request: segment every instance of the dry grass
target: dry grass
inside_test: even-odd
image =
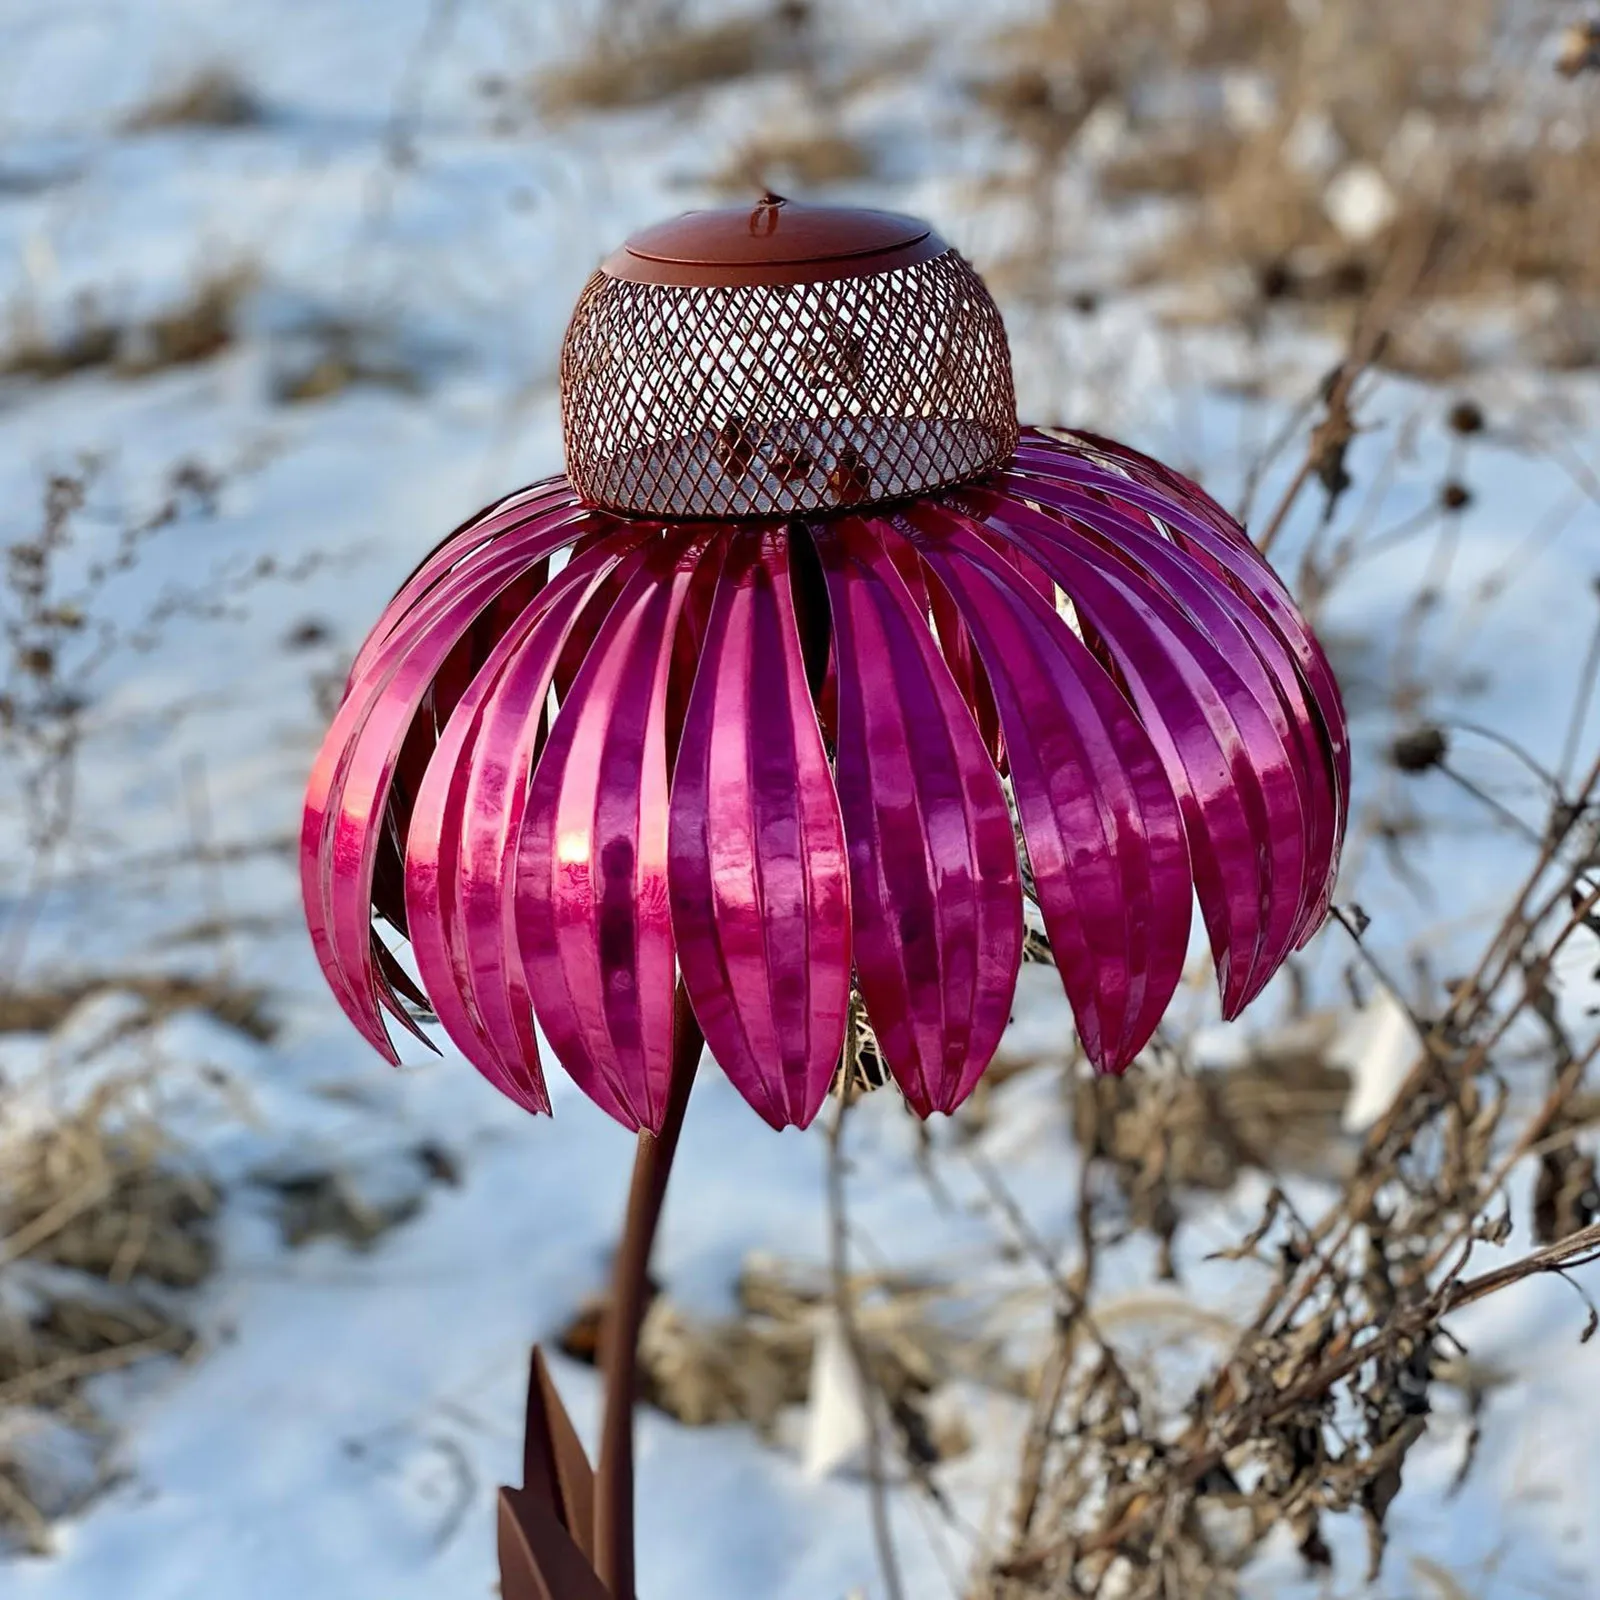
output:
[[[1354,1152],[1340,1125],[1351,1084],[1349,1072],[1327,1061],[1323,1048],[1331,1039],[1331,1030],[1310,1039],[1302,1028],[1256,1058],[1228,1069],[1171,1075],[1147,1072],[1120,1078],[1083,1078],[1073,1083],[1073,1128],[1085,1161],[1098,1162],[1116,1178],[1117,1189],[1126,1199],[1130,1222],[1154,1235],[1160,1245],[1160,1275],[1175,1276],[1171,1256],[1184,1190],[1220,1193],[1232,1189],[1243,1172],[1332,1178],[1348,1169]]]
[[[834,184],[870,178],[875,166],[870,149],[847,135],[834,130],[818,129],[794,134],[760,136],[747,141],[711,179],[712,186],[735,196],[752,196],[767,192],[809,192]]]
[[[1502,1279],[1466,1279],[1449,1251],[1493,1223],[1512,1155],[1537,1160],[1535,1239],[1570,1252],[1596,1215],[1595,1159],[1573,1139],[1597,1114],[1579,1090],[1586,1057],[1554,1054],[1548,1101],[1519,1122],[1498,1093],[1506,1029],[1541,1001],[1545,954],[1567,934],[1559,890],[1590,892],[1566,867],[1600,811],[1595,780],[1535,820],[1554,844],[1474,978],[1441,995],[1405,1095],[1364,1142],[1338,1128],[1348,1079],[1313,1045],[1212,1074],[1185,1060],[1092,1086],[1063,1075],[1084,1174],[1077,1219],[1083,1259],[1053,1258],[1034,1304],[1053,1304],[1058,1320],[1038,1368],[1019,1371],[984,1331],[961,1330],[967,1286],[852,1273],[846,1283],[874,1387],[887,1397],[901,1456],[926,1466],[961,1447],[935,1427],[929,1400],[949,1378],[979,1379],[1034,1405],[1038,1448],[1019,1469],[1017,1515],[979,1581],[1008,1600],[1067,1593],[1226,1595],[1269,1527],[1290,1525],[1310,1563],[1325,1561],[1324,1519],[1365,1516],[1380,1556],[1384,1518],[1418,1427],[1406,1404],[1448,1385],[1469,1391],[1438,1320]],[[1042,24],[1004,39],[977,96],[1037,153],[1041,194],[1101,112],[1128,130],[1097,174],[1112,202],[1161,201],[1176,212],[1172,237],[1142,265],[1150,280],[1197,273],[1241,283],[1252,304],[1345,311],[1381,290],[1402,229],[1426,240],[1427,292],[1479,300],[1536,284],[1553,292],[1530,355],[1570,367],[1600,358],[1600,210],[1591,203],[1597,150],[1594,111],[1546,97],[1528,73],[1468,77],[1487,57],[1487,8],[1480,3],[1264,0],[1062,0]],[[173,1296],[211,1271],[213,1192],[126,1103],[111,1098],[59,1126],[1,1147],[0,1262],[10,1282],[43,1268],[57,1287],[0,1325],[0,1417],[65,1420],[91,1438],[102,1474],[104,1434],[82,1387],[92,1374],[193,1343]],[[1237,1243],[1275,1282],[1253,1326],[1196,1326],[1208,1348],[1229,1344],[1182,1414],[1163,1410],[1110,1338],[1139,1309],[1095,1293],[1095,1250],[1132,1229],[1152,1235],[1168,1255],[1194,1191],[1226,1193],[1243,1171],[1316,1175],[1343,1185],[1324,1216],[1300,1218],[1276,1188],[1259,1230]],[[828,1280],[756,1263],[743,1276],[736,1316],[700,1321],[658,1294],[646,1324],[641,1366],[649,1400],[690,1425],[745,1421],[767,1435],[808,1393],[816,1331],[834,1293]],[[810,59],[804,6],[695,27],[635,12],[534,88],[549,114],[644,106]],[[0,371],[45,379],[90,369],[136,374],[214,355],[231,341],[238,289],[217,282],[171,313],[134,327],[86,311],[66,336],[15,338]],[[261,994],[201,979],[121,977],[0,995],[0,1029],[48,1030],[99,989],[134,990],[152,1018],[197,1006],[263,1040],[273,1031]],[[422,1188],[377,1201],[347,1174],[321,1169],[270,1180],[288,1243],[330,1236],[364,1249],[415,1212]],[[1325,537],[1304,560],[1299,589],[1313,601],[1336,581],[1358,535],[1339,505],[1356,418],[1348,382],[1328,387],[1296,489],[1325,490]],[[774,182],[808,188],[870,176],[870,152],[825,128],[752,138],[721,176],[729,188]],[[1292,157],[1297,129],[1325,125],[1341,166],[1369,164],[1396,193],[1396,220],[1357,240],[1329,213],[1326,171]],[[336,327],[276,382],[279,401],[312,402],[359,382],[413,384]],[[1470,362],[1448,326],[1413,317],[1353,343],[1349,380],[1374,363],[1440,378]],[[261,116],[249,92],[228,79],[190,84],[140,111],[133,127],[237,127]],[[37,1548],[72,1500],[50,1495],[0,1426],[0,1525]],[[66,612],[41,589],[20,677],[46,683]],[[1267,88],[1248,117],[1170,93],[1184,75],[1215,86],[1238,74]],[[562,1336],[569,1355],[593,1361],[604,1307],[595,1303]],[[1008,1072],[1044,1070],[1028,1063],[991,1072],[961,1129],[970,1135]],[[1336,1403],[1372,1420],[1335,1450]],[[451,1182],[449,1157],[417,1151],[427,1181]],[[1233,1544],[1209,1531],[1217,1514],[1243,1517]],[[1560,1255],[1521,1260],[1511,1272],[1559,1271]],[[1040,254],[1059,254],[1062,240],[1046,212]],[[1243,1504],[1233,1468],[1263,1486]],[[1178,1321],[1176,1293],[1148,1303]],[[23,717],[3,702],[0,730]]]
[[[321,1239],[334,1239],[358,1251],[372,1250],[385,1236],[421,1214],[433,1185],[458,1186],[462,1178],[456,1156],[434,1141],[425,1141],[400,1158],[374,1171],[316,1164],[256,1173],[251,1182],[272,1195],[284,1244],[294,1250]]]
[[[1570,309],[1600,306],[1600,209],[1593,201],[1594,173],[1600,169],[1600,108],[1582,84],[1567,85],[1550,69],[1548,40],[1512,33],[1492,0],[1425,0],[1399,9],[1380,0],[1337,0],[1309,9],[1281,0],[1242,0],[1191,8],[1177,27],[1164,0],[1061,0],[1042,22],[996,39],[993,68],[975,91],[1034,151],[1040,193],[1063,161],[1080,159],[1079,132],[1097,110],[1116,124],[1116,136],[1089,155],[1102,194],[1112,202],[1157,199],[1177,208],[1172,232],[1139,266],[1144,281],[1229,275],[1260,300],[1342,306],[1365,297],[1408,232],[1429,237],[1428,288],[1433,298],[1482,304],[1537,285],[1565,308],[1539,354],[1560,367],[1586,364],[1596,343],[1592,318]],[[1445,370],[1451,361],[1436,343],[1426,352],[1394,344],[1383,360],[1423,374]],[[1041,198],[1041,263],[1060,251],[1049,199]]]
[[[233,345],[241,306],[255,285],[255,274],[244,268],[232,268],[200,278],[185,299],[146,318],[115,318],[88,299],[80,303],[69,325],[63,330],[50,330],[27,308],[13,313],[9,338],[0,351],[0,376],[50,381],[97,369],[129,379],[212,359]]]
[[[257,95],[238,74],[226,66],[214,65],[201,68],[169,89],[158,94],[134,112],[121,124],[125,132],[144,133],[182,128],[235,129],[260,125],[265,119],[265,109]]]
[[[1487,1379],[1464,1360],[1452,1334],[1461,1309],[1537,1277],[1600,1259],[1593,1078],[1600,1033],[1564,1005],[1553,974],[1596,929],[1600,770],[1590,716],[1600,655],[1579,641],[1548,691],[1570,708],[1561,761],[1548,772],[1520,747],[1521,728],[1475,730],[1531,780],[1508,805],[1475,782],[1454,734],[1426,711],[1459,702],[1451,655],[1504,583],[1536,559],[1537,531],[1507,555],[1507,572],[1456,599],[1447,560],[1488,470],[1478,445],[1511,437],[1507,419],[1461,395],[1432,397],[1413,424],[1397,429],[1385,464],[1357,460],[1351,440],[1372,426],[1373,366],[1427,257],[1425,234],[1373,284],[1343,357],[1267,456],[1304,457],[1274,504],[1251,522],[1258,546],[1284,561],[1291,526],[1302,540],[1296,589],[1312,614],[1364,559],[1411,540],[1435,541],[1436,556],[1379,655],[1387,663],[1388,771],[1370,755],[1351,865],[1370,847],[1420,900],[1451,894],[1410,852],[1431,830],[1417,795],[1446,784],[1519,847],[1491,925],[1436,972],[1426,936],[1408,945],[1341,902],[1323,956],[1350,956],[1344,979],[1354,994],[1380,992],[1400,1018],[1393,1099],[1357,1139],[1339,1131],[1340,1077],[1313,1047],[1222,1073],[1204,1072],[1181,1038],[1170,1036],[1122,1083],[1071,1088],[1083,1158],[1073,1242],[1039,1241],[1029,1250],[1055,1291],[1059,1319],[1019,1464],[1012,1518],[976,1583],[981,1600],[1026,1600],[1066,1594],[1157,1600],[1174,1593],[1234,1600],[1265,1540],[1292,1536],[1309,1570],[1330,1568],[1341,1531],[1365,1531],[1370,1587],[1386,1556],[1389,1514],[1434,1411],[1465,1416],[1461,1477],[1473,1468]],[[1133,1232],[1153,1238],[1170,1268],[1196,1189],[1227,1193],[1242,1168],[1259,1168],[1271,1182],[1259,1219],[1211,1258],[1249,1264],[1267,1287],[1228,1329],[1198,1329],[1181,1361],[1171,1344],[1154,1359],[1111,1324],[1098,1261]],[[1437,461],[1441,477],[1424,509],[1399,515],[1387,496],[1399,460]],[[1574,1275],[1573,1344],[1600,1330],[1600,1317]],[[1533,1180],[1531,1216],[1511,1207],[1507,1189],[1523,1174]],[[1325,1163],[1321,1195],[1287,1179]],[[1593,514],[1593,475],[1578,461],[1572,467]],[[1441,631],[1422,644],[1424,618]]]
[[[695,1320],[659,1293],[653,1300],[640,1334],[641,1398],[689,1427],[745,1422],[769,1440],[785,1407],[803,1403],[807,1399],[814,1332],[806,1322],[793,1319],[736,1317],[717,1322]],[[598,1366],[605,1302],[585,1304],[558,1341],[565,1355]]]
[[[270,1042],[278,1032],[263,989],[238,984],[227,978],[163,974],[116,974],[58,984],[8,987],[0,993],[0,1034],[21,1032],[40,1033],[54,1029],[82,1002],[101,993],[131,994],[143,1003],[144,1011],[135,1026],[146,1026],[182,1010],[199,1010],[261,1042]]]
[[[84,1391],[90,1378],[158,1356],[188,1354],[195,1338],[177,1310],[173,1295],[204,1283],[216,1264],[212,1228],[220,1196],[213,1185],[176,1150],[155,1115],[141,1104],[142,1083],[126,1078],[103,1085],[76,1112],[0,1137],[0,1272],[6,1292],[0,1309],[0,1536],[42,1553],[50,1548],[50,1521],[77,1508],[106,1484],[110,1434]],[[77,1442],[78,1469],[64,1479],[36,1449],[40,1439]]]
[[[793,66],[802,59],[811,10],[804,0],[782,0],[765,12],[701,24],[686,23],[654,7],[605,19],[587,51],[540,75],[533,85],[536,103],[546,114],[556,116],[643,106],[755,74]]]
[[[246,304],[259,286],[259,273],[244,264],[201,275],[182,299],[144,318],[114,313],[93,296],[82,296],[64,325],[52,326],[28,303],[12,308],[7,336],[0,344],[0,378],[55,381],[88,372],[105,372],[127,381],[209,361],[236,345]],[[296,328],[279,330],[271,342],[270,395],[279,404],[296,404],[333,398],[353,387],[366,386],[414,396],[425,388],[430,362],[444,354],[414,339],[409,345],[395,331],[377,322],[321,309]]]
[[[95,1093],[80,1111],[10,1143],[5,1150],[7,1189],[0,1213],[0,1264],[23,1260],[69,1268],[118,1287],[142,1280],[173,1288],[193,1288],[208,1277],[215,1263],[208,1228],[218,1199],[213,1188],[199,1177],[166,1164],[173,1150],[155,1118],[130,1108],[131,1086],[121,1081]]]
[[[810,1400],[813,1359],[822,1319],[831,1314],[832,1294],[826,1275],[761,1255],[747,1259],[737,1285],[739,1312],[730,1318],[710,1320],[687,1315],[663,1292],[655,1292],[643,1326],[640,1347],[641,1398],[689,1427],[745,1422],[766,1439],[776,1438],[784,1411]],[[934,1400],[941,1386],[954,1378],[970,1379],[1016,1396],[1028,1392],[1035,1376],[1004,1359],[1002,1338],[973,1325],[973,1305],[962,1283],[878,1272],[852,1274],[852,1291],[864,1301],[856,1315],[873,1383],[888,1399],[898,1432],[914,1466],[928,1467],[970,1447],[970,1437],[954,1413]],[[559,1348],[571,1358],[593,1366],[599,1362],[606,1300],[597,1297],[583,1305],[558,1338]]]
[[[279,404],[296,405],[333,399],[354,387],[379,388],[406,395],[418,395],[425,389],[427,360],[424,351],[402,349],[388,329],[333,315],[322,315],[283,341],[275,355],[271,397]]]
[[[79,1509],[104,1488],[112,1472],[113,1430],[92,1403],[91,1379],[160,1355],[186,1354],[194,1345],[185,1302],[216,1267],[214,1226],[220,1195],[195,1160],[164,1131],[161,1073],[150,1030],[175,1012],[199,1010],[265,1044],[277,1027],[263,990],[235,980],[216,945],[229,922],[217,903],[207,902],[214,965],[198,960],[195,972],[124,971],[25,977],[31,915],[56,886],[61,844],[79,831],[78,758],[106,664],[182,615],[212,614],[230,587],[257,583],[258,568],[211,572],[190,589],[172,588],[148,608],[130,602],[118,582],[162,531],[190,515],[214,515],[223,477],[197,460],[180,460],[165,476],[158,503],[134,516],[117,509],[111,535],[88,566],[74,561],[84,514],[100,481],[95,460],[47,480],[37,524],[0,549],[0,634],[7,668],[0,698],[0,767],[17,790],[13,798],[34,874],[0,929],[0,1033],[57,1034],[48,1057],[67,1108],[23,1097],[8,1084],[0,1098],[0,1541],[45,1551],[54,1521]],[[107,1049],[140,1057],[143,1068],[74,1092],[73,1073],[105,1070]],[[183,859],[217,867],[229,852],[215,851],[201,809]],[[170,903],[172,861],[152,860],[157,901]],[[73,1029],[72,1014],[100,996],[125,1002],[95,1009],[91,1027]],[[166,328],[162,349],[195,348],[174,328]],[[100,884],[118,867],[101,862],[87,881]]]

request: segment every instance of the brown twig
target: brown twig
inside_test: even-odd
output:
[[[1349,480],[1344,470],[1344,456],[1357,431],[1352,405],[1355,384],[1378,357],[1402,306],[1415,294],[1423,278],[1435,235],[1431,227],[1410,228],[1391,256],[1372,293],[1359,312],[1345,355],[1327,385],[1322,417],[1312,428],[1305,456],[1266,523],[1257,545],[1263,555],[1269,554],[1297,501],[1314,476],[1320,479],[1328,490],[1330,510]]]
[[[846,1209],[843,1137],[845,1118],[856,1084],[858,1058],[857,1001],[852,997],[843,1065],[834,1116],[828,1134],[827,1182],[832,1290],[841,1329],[861,1386],[867,1425],[867,1473],[872,1526],[887,1600],[905,1600],[893,1538],[884,1458],[879,1395],[855,1311],[855,1294],[849,1266],[849,1227]]]
[[[1167,1469],[1172,1481],[1189,1490],[1224,1463],[1228,1454],[1256,1431],[1320,1397],[1379,1354],[1402,1340],[1415,1339],[1438,1325],[1440,1319],[1529,1278],[1551,1272],[1561,1272],[1600,1253],[1599,1222],[1501,1268],[1445,1286],[1420,1305],[1398,1316],[1363,1343],[1346,1340],[1308,1373],[1278,1391],[1266,1405],[1240,1408],[1217,1442],[1168,1460]],[[1079,1541],[1061,1542],[1036,1549],[1006,1564],[1007,1575],[1024,1576],[1069,1549],[1079,1557],[1117,1549],[1148,1523],[1166,1503],[1159,1495],[1141,1493],[1111,1525]]]

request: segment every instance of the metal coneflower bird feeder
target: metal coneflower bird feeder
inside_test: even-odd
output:
[[[954,1111],[984,1072],[1007,1022],[1024,945],[1024,892],[1036,903],[1089,1060],[1120,1073],[1147,1042],[1179,983],[1197,899],[1231,1018],[1325,918],[1345,824],[1350,771],[1345,716],[1329,664],[1285,588],[1233,519],[1193,483],[1143,455],[1090,433],[1018,429],[1006,332],[982,280],[923,222],[881,212],[802,206],[769,195],[752,209],[696,212],[636,235],[594,274],[569,324],[561,368],[567,471],[499,501],[451,534],[407,580],[363,645],[308,786],[302,847],[304,899],[317,957],[350,1020],[393,1061],[384,1013],[420,1038],[419,1007],[496,1087],[533,1113],[550,1109],[535,1025],[579,1088],[639,1138],[635,1177],[604,1339],[606,1398],[598,1467],[592,1472],[537,1354],[529,1396],[525,1487],[501,1494],[502,1593],[510,1600],[633,1600],[631,1405],[648,1259],[669,1167],[702,1048],[772,1127],[810,1124],[830,1091],[856,994],[890,1072],[916,1114]],[[415,977],[376,928],[409,941]]]

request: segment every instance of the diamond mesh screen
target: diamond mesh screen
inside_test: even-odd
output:
[[[866,275],[803,284],[684,287],[635,283],[596,273],[585,288],[565,336],[561,367],[567,475],[583,497],[600,506],[660,516],[766,516],[865,504],[976,477],[1009,457],[1019,437],[1010,357],[1000,313],[978,275],[953,249],[917,265]]]

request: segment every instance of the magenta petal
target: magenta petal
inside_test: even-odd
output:
[[[1175,501],[1221,528],[1228,538],[1249,547],[1249,540],[1240,524],[1197,482],[1157,459],[1119,441],[1082,429],[1059,430],[1067,436],[1064,440],[1040,428],[1025,428],[1020,441],[1028,447],[1040,446],[1061,453],[1071,451],[1079,460],[1086,459],[1110,466],[1120,474],[1158,491],[1169,505]]]
[[[461,828],[459,896],[465,932],[469,992],[487,1043],[501,1060],[534,1059],[533,1005],[518,947],[515,898],[517,854],[544,709],[558,661],[571,636],[597,628],[615,596],[614,576],[633,572],[643,560],[637,552],[646,532],[625,529],[603,546],[594,546],[574,560],[553,583],[571,585],[572,599],[541,621],[524,650],[505,668],[484,705],[479,736],[472,753]]]
[[[1048,570],[1111,653],[1183,805],[1196,884],[1216,963],[1225,1016],[1234,1016],[1264,985],[1289,949],[1299,908],[1305,849],[1305,825],[1291,758],[1275,727],[1228,660],[1158,587],[1051,516],[1008,498],[976,490],[960,498]]]
[[[1306,831],[1297,911],[1291,941],[1318,925],[1325,914],[1330,865],[1336,854],[1337,809],[1334,774],[1329,751],[1294,664],[1281,638],[1234,589],[1181,547],[1159,534],[1147,523],[1079,487],[1009,473],[997,481],[1030,496],[1159,586],[1230,662],[1287,747],[1298,757],[1290,768],[1299,790]]]
[[[709,622],[674,770],[671,795],[670,872],[673,926],[684,983],[712,1055],[750,1105],[774,1128],[809,1125],[826,1097],[844,1042],[851,974],[848,868],[839,806],[809,691],[791,596],[787,533],[751,532],[732,536]]]
[[[420,639],[431,634],[441,618],[454,615],[466,595],[480,596],[478,609],[457,637],[464,636],[508,589],[521,584],[552,555],[597,532],[613,530],[619,519],[584,507],[568,505],[545,513],[473,550],[395,618],[384,637],[370,636],[359,655],[351,685],[373,677]]]
[[[383,1027],[381,1005],[412,1026],[373,960],[371,945],[372,892],[381,827],[400,749],[439,669],[485,607],[535,561],[545,558],[580,533],[589,514],[579,512],[568,522],[545,527],[526,538],[508,537],[493,557],[474,566],[470,576],[448,578],[400,623],[347,693],[319,752],[307,788],[301,838],[301,870],[304,903],[314,950],[339,1003],[364,1037],[392,1062],[398,1059]]]
[[[1335,772],[1337,813],[1328,894],[1347,823],[1351,773],[1347,721],[1340,693],[1325,655],[1280,578],[1250,542],[1236,521],[1195,485],[1148,457],[1093,435],[1081,435],[1090,453],[1032,430],[1025,430],[1016,459],[1019,468],[1096,489],[1156,518],[1171,530],[1175,543],[1208,564],[1240,593],[1278,634],[1294,658],[1312,695]],[[1120,470],[1099,464],[1100,456]]]
[[[978,726],[985,746],[993,762],[1003,774],[1007,771],[1001,725],[994,693],[966,624],[947,590],[941,584],[928,585],[929,608],[942,653],[957,688]]]
[[[535,765],[517,857],[516,936],[535,1010],[553,1049],[579,1087],[629,1128],[659,1130],[670,1076],[676,972],[668,893],[667,689],[676,627],[687,589],[706,550],[707,534],[673,531],[656,540],[605,616]]]
[[[1030,583],[969,530],[934,507],[910,511],[925,559],[959,606],[990,675],[1011,759],[1011,779],[1040,907],[1086,1052],[1099,1071],[1120,1072],[1148,1041],[1182,977],[1193,895],[1181,810],[1151,739],[1110,677]]]
[[[385,983],[378,982],[368,955],[370,945],[355,932],[369,917],[378,850],[389,822],[389,797],[400,756],[415,729],[418,711],[434,694],[437,676],[495,598],[519,582],[529,567],[570,541],[583,524],[580,519],[543,525],[528,537],[506,540],[490,561],[476,564],[468,575],[454,574],[398,625],[363,673],[354,677],[321,749],[308,784],[302,830],[302,883],[312,943],[337,998],[369,1041],[394,1061],[372,994],[416,1032]],[[352,804],[345,791],[365,752],[374,788],[370,800],[359,787]],[[346,856],[334,856],[339,829],[343,829]],[[374,725],[384,736],[381,743],[371,737]],[[398,681],[404,691],[397,697],[392,691]]]
[[[418,793],[408,837],[405,874],[407,920],[415,961],[440,1025],[471,1063],[499,1090],[531,1112],[548,1112],[549,1102],[535,1049],[514,1062],[500,1060],[490,1046],[467,996],[466,934],[459,906],[457,859],[468,769],[461,757],[476,736],[482,700],[506,659],[498,652],[460,702],[441,736]],[[506,655],[523,646],[528,628],[520,625],[505,636]]]
[[[382,820],[374,874],[373,905],[374,914],[408,937],[405,907],[405,852],[415,798],[438,741],[438,733],[494,648],[547,581],[549,562],[541,560],[527,568],[486,606],[447,657],[415,714],[398,756]]]
[[[509,534],[521,535],[572,513],[581,503],[564,477],[556,476],[530,486],[495,503],[459,526],[426,556],[390,600],[368,634],[352,668],[351,679],[365,672],[399,621],[408,615],[445,577],[463,574],[472,564],[493,554],[495,544]]]
[[[1022,947],[1022,905],[1015,843],[1000,780],[919,609],[884,546],[897,538],[886,523],[841,519],[817,526],[816,536],[832,603],[838,671],[837,791],[850,854],[855,956],[860,986],[879,1045],[911,1105],[920,1114],[954,1109],[972,1089],[990,1059],[1008,1019]]]
[[[418,791],[409,834],[406,867],[407,918],[418,968],[442,1026],[482,1075],[529,1110],[549,1111],[528,999],[515,949],[509,865],[540,722],[539,710],[564,641],[601,580],[641,537],[621,535],[609,546],[575,559],[517,617],[465,691],[446,726]]]

